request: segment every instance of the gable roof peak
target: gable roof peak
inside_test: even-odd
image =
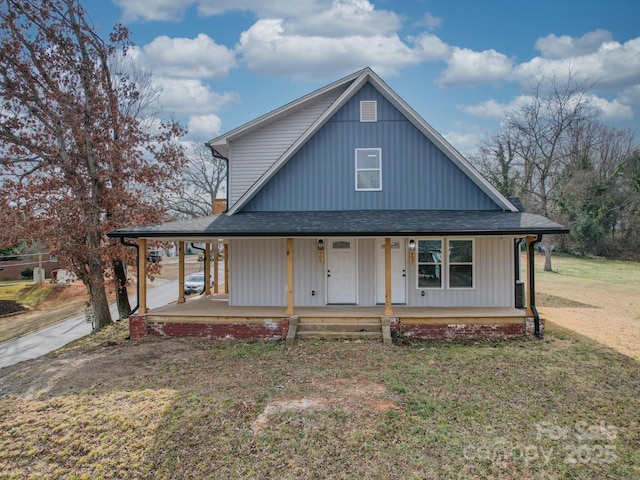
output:
[[[206,143],[225,156],[228,152],[229,141],[247,134],[308,104],[322,95],[337,89],[344,90],[337,98],[311,125],[245,193],[229,209],[226,215],[232,215],[242,209],[251,199],[314,134],[368,82],[397,109],[424,135],[430,140],[504,211],[519,211],[514,205],[481,175],[479,171],[442,136],[376,74],[372,68],[368,66],[302,97]]]

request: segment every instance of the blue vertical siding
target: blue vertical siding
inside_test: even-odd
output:
[[[440,150],[415,127],[368,82],[321,128],[253,198],[242,211],[295,211],[405,209],[491,210],[501,209]],[[382,191],[370,192],[355,192],[355,148],[382,148]],[[364,123],[359,122],[360,100],[377,100],[378,122]]]

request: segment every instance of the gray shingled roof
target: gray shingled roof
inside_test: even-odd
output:
[[[189,238],[204,237],[229,238],[233,237],[358,236],[459,235],[514,235],[568,233],[569,229],[542,216],[528,213],[497,211],[392,210],[358,210],[354,211],[288,212],[251,212],[205,217],[162,224],[116,230],[110,233],[110,237],[146,238],[161,237]]]

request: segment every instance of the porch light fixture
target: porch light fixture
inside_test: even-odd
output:
[[[318,239],[317,244],[317,260],[320,265],[324,262],[324,242],[322,239]]]
[[[412,266],[415,262],[415,256],[416,244],[415,240],[411,239],[409,242],[409,262]]]

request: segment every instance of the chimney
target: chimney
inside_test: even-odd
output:
[[[225,212],[227,208],[226,201],[226,199],[215,199],[212,204],[212,213],[213,215],[217,215],[221,214]]]

